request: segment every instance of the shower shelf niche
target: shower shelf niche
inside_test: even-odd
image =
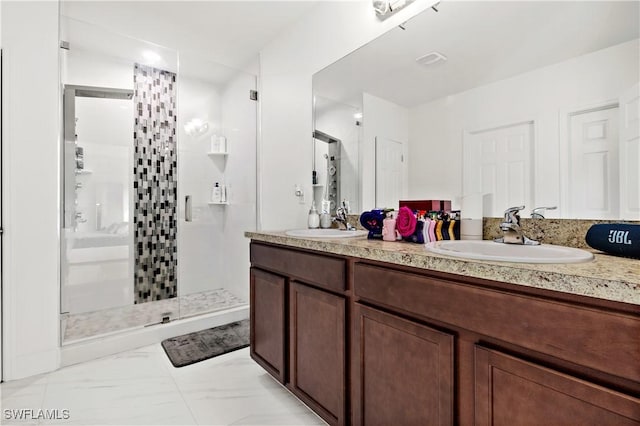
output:
[[[209,202],[206,204],[211,205],[229,205],[229,202]]]
[[[208,152],[207,155],[210,156],[227,156],[228,154],[228,152],[224,152],[220,151],[222,152]]]
[[[85,175],[92,174],[93,172],[92,170],[86,169],[82,169],[80,170],[76,170],[75,173],[77,175]]]

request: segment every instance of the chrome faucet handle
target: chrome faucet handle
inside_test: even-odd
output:
[[[505,210],[504,215],[504,223],[514,224],[519,225],[519,220],[520,218],[518,214],[520,210],[522,210],[526,207],[523,205],[521,206],[511,207]]]
[[[524,206],[511,207],[504,211],[504,221],[500,224],[500,228],[503,233],[502,237],[494,239],[494,242],[511,244],[534,245],[539,245],[539,241],[532,240],[525,236],[521,227],[520,226],[520,217],[518,214],[519,211],[524,209],[526,207]]]
[[[355,228],[348,221],[347,215],[348,213],[347,209],[343,207],[340,207],[336,209],[336,215],[334,219],[333,220],[340,223],[343,223],[345,227],[345,230],[354,230]]]
[[[553,210],[557,209],[557,206],[553,206],[551,207],[538,207],[533,209],[531,213],[531,218],[538,219],[544,219],[544,217],[543,213],[547,210]]]

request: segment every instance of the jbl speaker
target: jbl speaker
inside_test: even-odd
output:
[[[588,231],[585,238],[587,244],[593,248],[610,254],[635,258],[640,258],[640,225],[619,223],[614,223],[610,224],[597,224],[592,226]]]

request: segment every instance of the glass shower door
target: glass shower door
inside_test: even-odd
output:
[[[62,39],[68,43],[68,49],[61,49],[64,123],[63,172],[63,226],[61,238],[61,332],[63,344],[179,318],[175,264],[177,260],[175,154],[177,147],[175,133],[176,109],[168,104],[164,94],[170,92],[175,104],[176,93],[177,51],[111,32],[87,23],[61,16]],[[160,75],[166,77],[166,85],[156,85]]]

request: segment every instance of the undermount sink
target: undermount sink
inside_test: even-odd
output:
[[[331,239],[340,238],[348,238],[366,236],[369,231],[361,230],[343,230],[332,228],[327,229],[307,229],[289,230],[285,232],[286,235],[294,237],[315,238],[327,238]]]
[[[444,240],[426,244],[426,249],[431,252],[454,257],[478,260],[500,261],[522,263],[578,263],[591,261],[594,257],[592,253],[580,249],[562,246],[543,244],[538,246],[499,243],[489,240]]]

